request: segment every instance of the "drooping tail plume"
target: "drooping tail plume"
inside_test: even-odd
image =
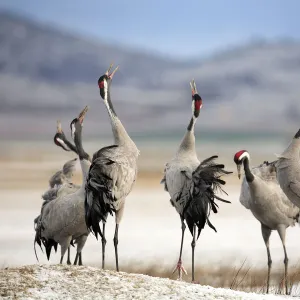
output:
[[[215,163],[215,159],[219,156],[213,156],[202,161],[192,175],[192,189],[191,200],[186,206],[184,213],[184,215],[190,231],[193,235],[193,226],[195,223],[198,229],[197,239],[206,223],[216,232],[216,228],[210,223],[209,217],[211,210],[215,213],[217,213],[218,204],[214,201],[217,200],[227,203],[232,203],[216,195],[217,192],[224,192],[227,196],[227,193],[221,187],[227,183],[220,177],[225,175],[233,173],[225,170],[224,169],[225,165]]]

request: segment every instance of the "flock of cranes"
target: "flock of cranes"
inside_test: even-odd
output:
[[[79,157],[65,163],[62,169],[54,174],[49,181],[49,189],[42,196],[43,200],[40,215],[34,219],[35,236],[34,245],[44,246],[48,260],[53,247],[56,251],[59,243],[61,250],[61,264],[68,249],[67,263],[71,265],[70,256],[70,245],[77,246],[74,264],[82,265],[82,250],[91,231],[96,237],[101,236],[102,250],[102,268],[105,268],[105,249],[106,243],[105,228],[108,215],[115,215],[115,228],[114,241],[116,269],[119,272],[118,247],[118,237],[119,227],[124,211],[125,201],[132,189],[137,177],[137,163],[139,151],[133,140],[129,136],[117,115],[112,103],[110,91],[113,77],[118,67],[111,73],[112,65],[98,80],[100,94],[109,115],[114,139],[114,144],[102,148],[93,154],[92,158],[84,149],[82,143],[82,132],[83,122],[89,107],[84,108],[70,124],[71,134],[74,144],[67,139],[59,121],[54,139],[54,143],[66,151],[73,151]],[[161,182],[170,196],[171,205],[176,209],[181,221],[181,242],[178,262],[174,272],[178,270],[178,278],[182,279],[182,272],[186,272],[182,263],[182,251],[186,224],[192,236],[192,279],[194,283],[194,253],[196,241],[206,224],[216,231],[209,219],[211,211],[218,213],[216,200],[231,203],[217,195],[219,191],[226,193],[221,187],[227,183],[220,177],[233,173],[225,170],[224,164],[216,162],[218,156],[214,155],[200,162],[196,153],[194,132],[196,121],[200,115],[202,100],[197,90],[196,84],[194,80],[190,81],[192,100],[192,115],[185,134],[174,157],[166,164]],[[272,230],[277,230],[283,244],[285,271],[285,287],[288,294],[288,259],[285,243],[286,229],[299,221],[300,207],[300,129],[286,150],[273,163],[266,162],[256,167],[250,169],[250,155],[246,150],[242,150],[233,155],[240,179],[242,165],[245,172],[240,195],[240,203],[251,211],[254,216],[261,224],[262,236],[267,249],[268,267],[267,292],[269,292],[271,266],[272,262],[269,247],[269,240]],[[80,185],[73,184],[72,180],[75,164],[79,158],[83,180]]]

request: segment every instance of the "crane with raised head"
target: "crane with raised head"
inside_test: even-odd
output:
[[[96,236],[100,235],[102,240],[102,269],[105,265],[105,247],[106,243],[105,232],[105,227],[108,214],[115,215],[115,230],[113,242],[114,242],[116,266],[116,270],[119,271],[118,252],[118,237],[119,227],[124,211],[125,200],[131,191],[136,180],[137,172],[137,162],[139,151],[135,144],[128,134],[116,113],[112,103],[110,90],[113,77],[118,68],[118,66],[114,71],[110,73],[113,65],[111,64],[108,70],[98,79],[98,83],[100,94],[109,115],[115,144],[102,148],[93,155],[92,164],[87,177],[85,205],[85,213],[86,225]],[[103,226],[101,231],[99,224],[102,220]]]
[[[65,195],[60,195],[56,198],[46,203],[42,206],[40,218],[36,231],[35,241],[40,245],[43,243],[46,249],[47,257],[54,245],[60,244],[61,248],[61,258],[60,262],[62,263],[64,255],[72,240],[75,240],[77,245],[77,253],[74,263],[75,265],[78,261],[81,266],[82,262],[81,252],[84,246],[89,233],[85,223],[84,203],[85,195],[85,184],[90,165],[89,156],[84,150],[82,146],[82,141],[81,137],[82,133],[82,124],[88,107],[85,107],[78,117],[73,120],[70,125],[73,137],[80,161],[83,178],[82,183],[79,189],[73,193]]]
[[[61,196],[73,193],[79,189],[80,185],[72,183],[72,178],[76,167],[76,163],[79,158],[75,158],[66,162],[61,170],[59,170],[53,174],[49,180],[49,189],[41,196],[44,201],[42,205],[43,206],[48,202]],[[54,143],[58,146],[62,147],[66,151],[73,151],[78,155],[76,147],[66,138],[62,129],[61,122],[57,120],[57,129],[56,133],[54,137]],[[40,215],[34,219],[34,229],[36,230],[38,223],[40,219]],[[71,264],[70,255],[70,246],[68,249],[67,264]],[[50,257],[51,250],[47,254],[48,261]],[[56,252],[57,248],[57,243],[53,245]]]
[[[221,190],[221,185],[225,185],[225,181],[220,178],[223,175],[233,173],[224,170],[224,165],[216,163],[215,160],[218,156],[212,156],[200,162],[197,156],[195,145],[195,137],[194,130],[196,121],[199,116],[202,105],[202,99],[199,94],[194,80],[190,83],[192,94],[192,116],[188,125],[187,130],[175,155],[171,161],[166,164],[164,171],[164,176],[161,181],[164,185],[165,190],[169,192],[171,205],[172,203],[180,217],[182,234],[181,237],[181,243],[178,263],[173,273],[178,269],[179,279],[182,279],[182,271],[186,273],[182,263],[182,255],[185,227],[186,229],[185,221],[186,222],[192,236],[192,280],[194,283],[194,257],[196,242],[200,234],[206,223],[214,230],[216,230],[209,220],[210,211],[217,213],[217,204],[214,200],[219,200],[225,202],[229,202],[216,195],[217,191]]]

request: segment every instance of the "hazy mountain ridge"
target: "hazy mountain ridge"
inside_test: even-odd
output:
[[[53,131],[53,123],[57,117],[69,121],[84,105],[88,104],[95,109],[90,112],[86,124],[93,124],[103,131],[110,127],[104,107],[101,103],[97,86],[97,79],[113,60],[121,66],[114,81],[113,96],[117,111],[129,130],[133,131],[181,129],[187,125],[190,114],[190,95],[188,82],[194,77],[204,102],[201,118],[201,128],[218,129],[287,131],[295,127],[300,116],[299,102],[297,98],[300,92],[300,42],[285,40],[274,42],[261,41],[224,51],[204,60],[188,61],[178,61],[174,59],[103,43],[58,30],[6,12],[1,12],[0,20],[0,124],[22,124],[22,128],[10,125],[10,135],[29,134],[32,129],[29,125],[29,118],[34,126],[34,119],[44,124],[36,128],[47,134]],[[7,135],[7,130],[1,129],[0,133]]]

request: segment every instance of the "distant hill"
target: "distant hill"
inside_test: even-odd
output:
[[[93,40],[53,28],[7,12],[0,12],[0,134],[4,137],[48,136],[52,134],[56,119],[60,117],[66,126],[80,109],[89,104],[92,108],[86,121],[87,130],[86,135],[109,133],[109,122],[97,88],[97,79],[107,68],[112,61],[120,65],[120,69],[114,79],[112,92],[117,112],[129,131],[143,132],[152,131],[184,130],[189,120],[191,99],[188,82],[194,77],[204,102],[200,123],[202,129],[242,131],[246,130],[277,131],[295,130],[300,119],[300,103],[298,97],[300,93],[300,42],[287,40],[254,42],[218,53],[205,60],[187,61],[180,61],[170,58]]]

